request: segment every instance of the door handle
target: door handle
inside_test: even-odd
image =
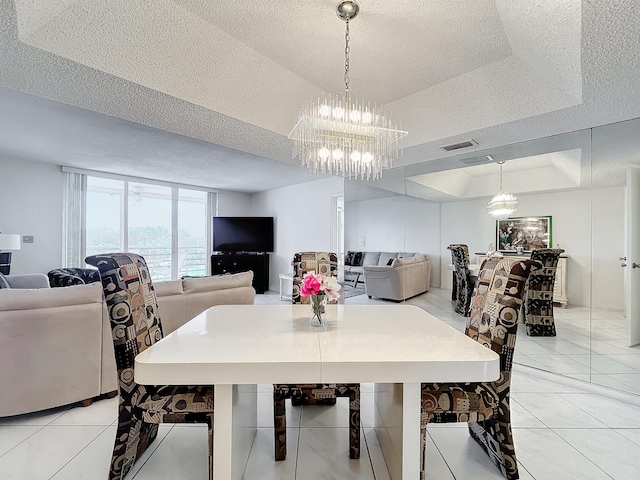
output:
[[[633,264],[632,262],[632,268],[640,268],[640,264],[638,264],[634,262]]]
[[[619,260],[624,261],[626,261],[627,257],[626,259],[626,255],[625,257],[619,257]]]
[[[628,266],[627,265],[626,263],[623,263],[619,266],[624,267]]]

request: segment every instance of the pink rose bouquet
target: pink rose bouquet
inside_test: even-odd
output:
[[[341,286],[338,283],[336,278],[332,276],[327,276],[313,272],[305,274],[302,282],[300,294],[303,296],[322,295],[322,294],[326,295],[328,299],[334,300],[339,298]]]

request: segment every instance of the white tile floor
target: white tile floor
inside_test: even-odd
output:
[[[512,383],[512,406],[514,434],[521,479],[640,479],[640,403],[634,395],[635,404],[593,393],[597,387],[565,384],[563,378],[547,374],[540,376],[532,369],[516,368]],[[360,460],[348,460],[347,399],[339,399],[336,407],[288,407],[288,456],[285,462],[273,462],[271,385],[259,385],[259,428],[244,476],[246,480],[389,479],[388,472],[372,429],[372,385],[364,384],[362,395],[362,455]],[[106,479],[115,430],[117,399],[98,401],[89,407],[62,408],[36,414],[0,419],[0,480],[50,480]],[[207,479],[206,426],[161,425],[158,438],[126,479]],[[502,479],[500,473],[481,449],[469,436],[465,424],[430,425],[427,452],[428,478],[436,480],[463,479]],[[418,300],[431,303],[429,311],[437,310],[446,319],[453,321],[450,302],[442,301],[437,297]],[[279,303],[277,294],[257,295],[259,303]]]

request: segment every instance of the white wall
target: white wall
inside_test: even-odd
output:
[[[431,284],[435,287],[440,286],[441,243],[440,232],[440,204],[406,196],[395,196],[385,198],[348,202],[345,206],[345,251],[354,251],[419,252],[429,254],[432,263]],[[360,238],[365,236],[365,246],[360,245]]]
[[[412,197],[407,197],[406,202],[406,224],[405,229],[406,235],[405,250],[409,252],[419,252],[428,254],[431,261],[431,285],[435,287],[441,287],[441,254],[438,247],[442,244],[440,222],[441,224],[441,205],[438,203],[430,202]]]
[[[368,200],[349,202],[345,202],[345,251],[374,251],[399,252],[406,251],[405,246],[405,196],[394,196],[393,197],[379,198]],[[359,242],[364,238],[364,246]]]
[[[64,180],[60,166],[27,161],[0,158],[0,226],[0,232],[34,236],[34,243],[22,244],[21,250],[12,252],[11,274],[46,273],[51,269],[60,267],[62,259],[62,209]]]
[[[329,251],[331,247],[331,215],[332,195],[342,195],[344,190],[344,180],[339,177],[326,177],[321,179],[259,193],[253,194],[251,200],[252,216],[274,216],[275,250],[270,256],[270,290],[278,291],[279,285],[278,273],[288,273],[292,271],[291,263],[294,253],[301,251]]]
[[[593,237],[592,263],[593,277],[592,299],[594,308],[621,310],[624,305],[624,269],[620,267],[621,262],[618,258],[624,255],[624,242],[625,220],[624,216],[625,192],[624,187],[594,189],[592,199]]]
[[[251,216],[251,194],[235,192],[220,191],[218,194],[218,216]]]

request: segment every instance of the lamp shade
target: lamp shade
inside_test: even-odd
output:
[[[0,233],[0,251],[7,250],[21,250],[21,239],[19,234],[4,234]]]

